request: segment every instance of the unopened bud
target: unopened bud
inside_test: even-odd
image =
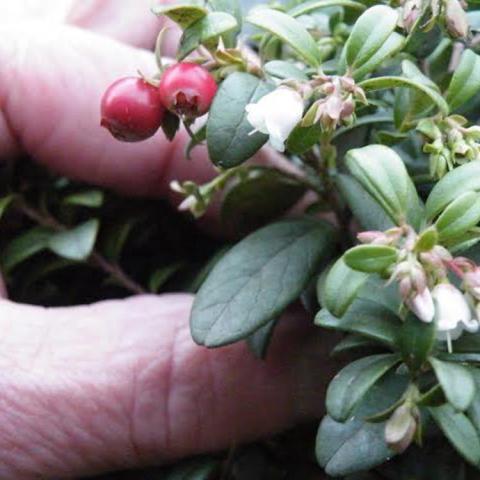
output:
[[[413,440],[417,429],[417,421],[412,412],[412,408],[404,404],[395,410],[393,414],[387,422],[385,428],[385,440],[389,447],[398,454],[402,453],[409,447]]]
[[[458,0],[446,0],[445,11],[445,18],[446,28],[448,32],[452,37],[457,38],[463,38],[467,37],[469,30],[469,25],[467,15],[461,4]]]

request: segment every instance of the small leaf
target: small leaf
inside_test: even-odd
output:
[[[218,11],[227,13],[233,16],[236,20],[238,25],[236,30],[230,33],[223,36],[224,42],[227,48],[236,48],[236,37],[238,33],[242,27],[243,19],[241,7],[239,0],[209,0],[208,2],[211,7],[214,11]]]
[[[88,191],[70,195],[66,197],[63,201],[65,204],[82,206],[92,208],[98,208],[102,206],[104,199],[104,195],[102,191],[98,190],[91,190]]]
[[[3,273],[8,273],[20,263],[47,248],[49,240],[52,235],[51,230],[41,227],[35,227],[13,239],[7,246],[2,253],[2,267]]]
[[[473,400],[475,393],[475,383],[471,374],[467,368],[462,365],[441,361],[431,357],[430,362],[435,372],[437,378],[449,402],[457,409],[461,411],[465,411],[469,407]]]
[[[452,111],[458,109],[480,91],[480,56],[475,53],[472,50],[468,49],[463,53],[459,64],[454,73],[446,93],[446,99]]]
[[[464,234],[473,227],[480,221],[480,193],[471,191],[467,191],[455,199],[442,213],[436,221],[435,226],[438,231],[440,240],[446,241]]]
[[[364,273],[353,270],[345,264],[344,258],[340,257],[330,270],[325,281],[323,297],[324,306],[334,315],[338,317],[343,316],[353,301],[356,297],[358,292],[368,279],[369,275]]]
[[[191,160],[191,155],[194,148],[202,144],[206,139],[206,124],[205,124],[195,132],[194,133],[194,137],[190,139],[185,150],[185,155],[188,160]]]
[[[403,356],[404,362],[408,365],[410,369],[415,371],[420,369],[426,361],[432,350],[435,343],[436,330],[434,322],[426,323],[421,321],[411,313],[406,319],[399,334],[398,346]]]
[[[12,203],[12,202],[15,198],[15,195],[9,195],[2,198],[0,198],[0,219],[2,218],[8,208]]]
[[[212,478],[212,474],[219,468],[219,462],[215,459],[207,457],[201,457],[184,461],[170,469],[166,475],[161,477],[164,480],[209,480]]]
[[[456,168],[447,173],[441,180],[436,183],[429,196],[426,203],[426,212],[427,218],[432,219],[438,215],[444,208],[465,192],[470,191],[480,192],[480,162],[471,162]]]
[[[164,134],[169,141],[173,140],[180,126],[180,118],[176,115],[168,111],[165,114],[161,127]]]
[[[177,51],[177,58],[181,60],[198,48],[202,44],[209,48],[213,48],[216,44],[220,36],[238,29],[238,24],[235,17],[227,13],[221,12],[212,12],[196,21],[185,29],[181,38],[179,47]]]
[[[348,335],[336,345],[332,351],[332,356],[336,356],[345,353],[347,353],[361,349],[369,349],[379,347],[379,344],[375,341],[360,335],[351,334],[353,335]]]
[[[183,29],[187,28],[192,24],[204,17],[208,14],[208,10],[200,6],[188,4],[164,5],[157,5],[152,8],[153,13],[159,16],[166,16],[179,25]]]
[[[351,0],[312,0],[303,2],[289,10],[288,14],[293,17],[299,17],[324,8],[341,7],[362,11],[366,8],[362,3]]]
[[[294,51],[306,61],[310,66],[319,67],[319,50],[313,38],[303,26],[303,25],[289,15],[279,11],[268,8],[261,7],[257,7],[248,14],[246,21],[277,36],[290,45]]]
[[[440,93],[418,81],[404,77],[392,76],[383,76],[368,79],[359,83],[359,86],[366,91],[373,91],[383,89],[389,89],[401,87],[416,89],[422,92],[429,97],[443,115],[448,115],[449,111],[448,105]]]
[[[431,250],[438,242],[438,232],[436,228],[432,226],[422,232],[419,236],[417,242],[414,249],[418,252],[426,252]]]
[[[357,20],[354,25],[351,33],[345,45],[345,56],[347,65],[354,69],[363,65],[382,48],[395,29],[398,19],[398,15],[397,11],[384,5],[376,5],[365,11]]]
[[[294,128],[287,140],[286,146],[289,152],[298,155],[302,155],[319,143],[321,133],[322,129],[320,124],[314,124],[305,128],[299,125]]]
[[[359,245],[348,250],[344,255],[344,261],[347,266],[357,271],[369,273],[382,273],[396,261],[398,256],[398,251],[394,247],[379,245]]]
[[[440,407],[428,409],[437,424],[451,443],[461,456],[474,466],[478,466],[480,462],[480,442],[478,434],[470,420],[462,413],[455,411],[451,405],[447,404]]]
[[[358,334],[380,342],[390,347],[395,344],[399,328],[401,324],[399,318],[389,309],[370,300],[358,299],[351,306],[341,318],[334,317],[327,309],[323,309],[315,316],[315,324],[322,327]]]
[[[209,155],[212,160],[216,165],[226,168],[230,168],[240,164],[252,157],[268,140],[268,136],[258,133],[252,134],[253,128],[246,118],[245,107],[250,103],[254,103],[274,88],[253,75],[243,73],[233,73],[221,85],[217,93],[211,108],[208,120],[206,133]]]
[[[86,260],[90,255],[93,249],[96,239],[99,227],[99,221],[95,219],[86,222],[78,226],[73,229],[56,233],[50,237],[48,244],[49,249],[58,255],[64,258],[77,261]]]
[[[260,359],[266,359],[267,352],[275,327],[278,322],[278,318],[270,321],[247,338],[247,343],[250,349],[255,356]]]
[[[153,293],[157,293],[160,289],[171,277],[185,266],[185,263],[180,261],[156,270],[151,276],[149,282],[149,291]]]
[[[367,357],[352,362],[338,373],[330,384],[327,391],[326,398],[326,408],[328,413],[334,420],[342,422],[348,419],[356,406],[372,386],[384,375],[399,362],[399,356],[391,354],[380,354]]]
[[[191,315],[191,326],[193,338],[197,343],[211,347],[219,346],[234,342],[249,335],[278,315],[295,299],[300,295],[310,280],[320,261],[328,258],[332,245],[332,228],[326,224],[310,218],[299,218],[279,222],[263,228],[247,237],[229,251],[216,265],[196,296]]]
[[[305,193],[305,187],[275,170],[263,169],[252,173],[249,178],[232,187],[227,193],[223,201],[221,215],[223,223],[234,233],[244,235],[258,228],[279,217],[300,200]]]

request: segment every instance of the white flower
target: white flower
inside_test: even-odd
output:
[[[255,128],[254,132],[258,131],[265,134],[269,135],[269,140],[272,147],[282,153],[285,149],[285,142],[288,137],[294,128],[300,121],[303,115],[304,105],[301,95],[297,91],[281,85],[279,88],[264,96],[256,103],[252,103],[246,106],[247,118],[248,122]]]
[[[433,320],[435,313],[435,308],[431,292],[426,286],[422,291],[418,293],[411,298],[406,300],[406,302],[411,311],[421,320],[424,322],[429,323]]]
[[[479,322],[474,318],[472,318],[472,312],[469,303],[461,291],[451,284],[442,283],[438,285],[433,289],[432,294],[436,306],[435,313],[437,325],[437,338],[440,340],[455,340],[462,334],[463,330],[474,332],[478,330],[479,326]]]

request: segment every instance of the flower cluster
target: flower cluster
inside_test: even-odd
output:
[[[366,104],[367,102],[364,91],[359,87],[351,77],[319,75],[308,82],[303,83],[295,82],[287,82],[263,97],[257,102],[246,105],[247,119],[254,129],[251,133],[260,132],[269,135],[269,140],[272,147],[281,152],[285,151],[285,143],[293,130],[296,126],[309,127],[316,124],[321,126],[322,131],[331,132],[341,124],[348,124],[353,121],[356,101]],[[310,107],[304,115],[305,103],[313,99]]]
[[[402,0],[400,10],[400,26],[404,28],[410,33],[420,23],[420,28],[424,31],[430,30],[439,21],[451,37],[456,38],[467,38],[469,31],[468,19],[464,8],[467,4],[461,0]]]
[[[397,249],[397,261],[389,268],[390,282],[397,281],[404,305],[422,321],[429,323],[435,320],[437,328],[437,339],[450,341],[458,338],[464,330],[475,332],[479,329],[480,307],[480,268],[471,261],[461,257],[453,257],[447,249],[437,244],[425,246],[424,236],[417,234],[409,225],[393,228],[384,232],[376,231],[363,232],[358,235],[359,241],[365,244],[390,246]],[[449,273],[453,273],[462,281],[459,288],[449,281]]]
[[[476,126],[466,127],[467,121],[465,118],[459,115],[453,115],[440,120],[436,120],[432,118],[423,119],[418,123],[417,130],[423,134],[428,140],[425,144],[423,148],[425,152],[430,154],[430,175],[435,178],[440,178],[457,165],[480,159],[480,126]]]

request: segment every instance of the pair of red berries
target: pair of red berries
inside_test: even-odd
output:
[[[193,63],[182,62],[168,67],[163,73],[158,88],[140,78],[130,77],[119,79],[108,88],[101,101],[101,125],[109,130],[114,137],[120,140],[130,142],[141,141],[154,135],[161,125],[165,117],[166,110],[190,120],[206,113],[209,109],[217,90],[217,85],[212,75],[205,68]]]

